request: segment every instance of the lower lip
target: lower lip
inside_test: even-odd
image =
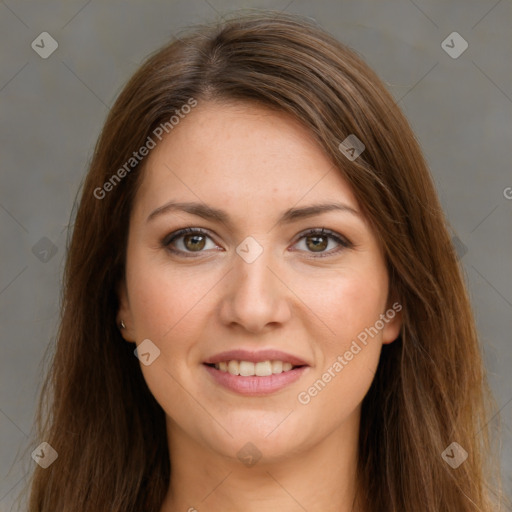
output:
[[[278,374],[274,374],[267,376],[241,376],[233,375],[228,372],[224,372],[208,365],[203,365],[206,369],[215,380],[219,384],[231,390],[244,395],[253,396],[258,396],[270,394],[279,391],[299,379],[307,369],[307,366],[298,367],[294,369]]]

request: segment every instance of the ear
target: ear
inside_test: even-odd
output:
[[[400,333],[402,327],[403,319],[402,311],[403,307],[401,303],[397,300],[392,301],[388,301],[388,307],[383,315],[384,327],[382,335],[382,344],[389,344],[396,340]]]
[[[117,294],[119,302],[119,307],[116,319],[117,325],[123,338],[129,342],[135,342],[133,323],[133,317],[129,302],[127,289],[125,280],[122,278],[117,287]],[[124,324],[126,328],[121,328],[121,320]]]

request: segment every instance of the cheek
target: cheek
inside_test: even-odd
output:
[[[174,267],[163,262],[159,256],[153,260],[146,255],[135,255],[127,265],[127,280],[130,293],[130,303],[136,335],[137,343],[149,338],[160,350],[159,356],[148,366],[141,364],[141,369],[145,380],[153,395],[168,415],[185,420],[184,413],[194,409],[194,405],[180,383],[191,381],[189,363],[196,355],[194,341],[200,338],[199,333],[204,331],[204,323],[207,318],[208,298],[207,292],[214,284],[207,282],[211,279],[203,274],[200,279],[194,270]]]
[[[317,410],[320,415],[322,408],[327,408],[332,416],[341,420],[353,411],[362,400],[371,385],[379,360],[382,344],[382,330],[374,328],[381,314],[385,312],[387,293],[387,278],[385,273],[376,271],[380,267],[376,264],[373,271],[369,268],[358,271],[354,269],[342,276],[329,280],[329,284],[324,293],[315,293],[309,306],[312,310],[321,311],[319,315],[335,334],[331,333],[328,339],[318,340],[317,346],[321,351],[320,363],[306,383],[297,399],[301,406],[312,412]]]
[[[309,279],[303,280],[299,293],[301,297],[307,298],[304,302],[328,327],[329,346],[335,345],[340,349],[355,336],[368,327],[374,325],[380,314],[384,312],[386,304],[388,286],[386,274],[378,271],[380,266],[376,265],[371,268],[355,268],[347,269],[340,273],[332,274],[324,279]]]
[[[127,276],[130,293],[130,303],[138,338],[152,337],[166,345],[171,338],[185,338],[184,333],[198,327],[208,298],[207,292],[215,283],[213,273],[201,273],[199,276],[197,271],[192,268],[180,268],[176,265],[172,266],[164,262],[160,254],[153,260],[146,256],[134,257],[130,267],[131,271]]]

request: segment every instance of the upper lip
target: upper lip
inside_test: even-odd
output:
[[[220,362],[234,360],[243,361],[247,361],[255,363],[270,360],[275,360],[284,362],[288,362],[296,366],[309,366],[306,362],[298,357],[279,350],[269,349],[255,351],[251,351],[240,349],[235,349],[218,353],[204,361],[205,364],[215,364]]]

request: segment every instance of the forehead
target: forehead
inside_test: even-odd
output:
[[[283,112],[279,112],[251,103],[200,103],[194,110],[183,118],[148,155],[138,196],[144,210],[157,206],[171,199],[182,200],[202,200],[223,207],[228,205],[249,206],[281,209],[281,202],[296,204],[302,197],[306,201],[329,200],[342,200],[357,210],[357,203],[348,184],[320,145],[307,128],[294,118]]]

